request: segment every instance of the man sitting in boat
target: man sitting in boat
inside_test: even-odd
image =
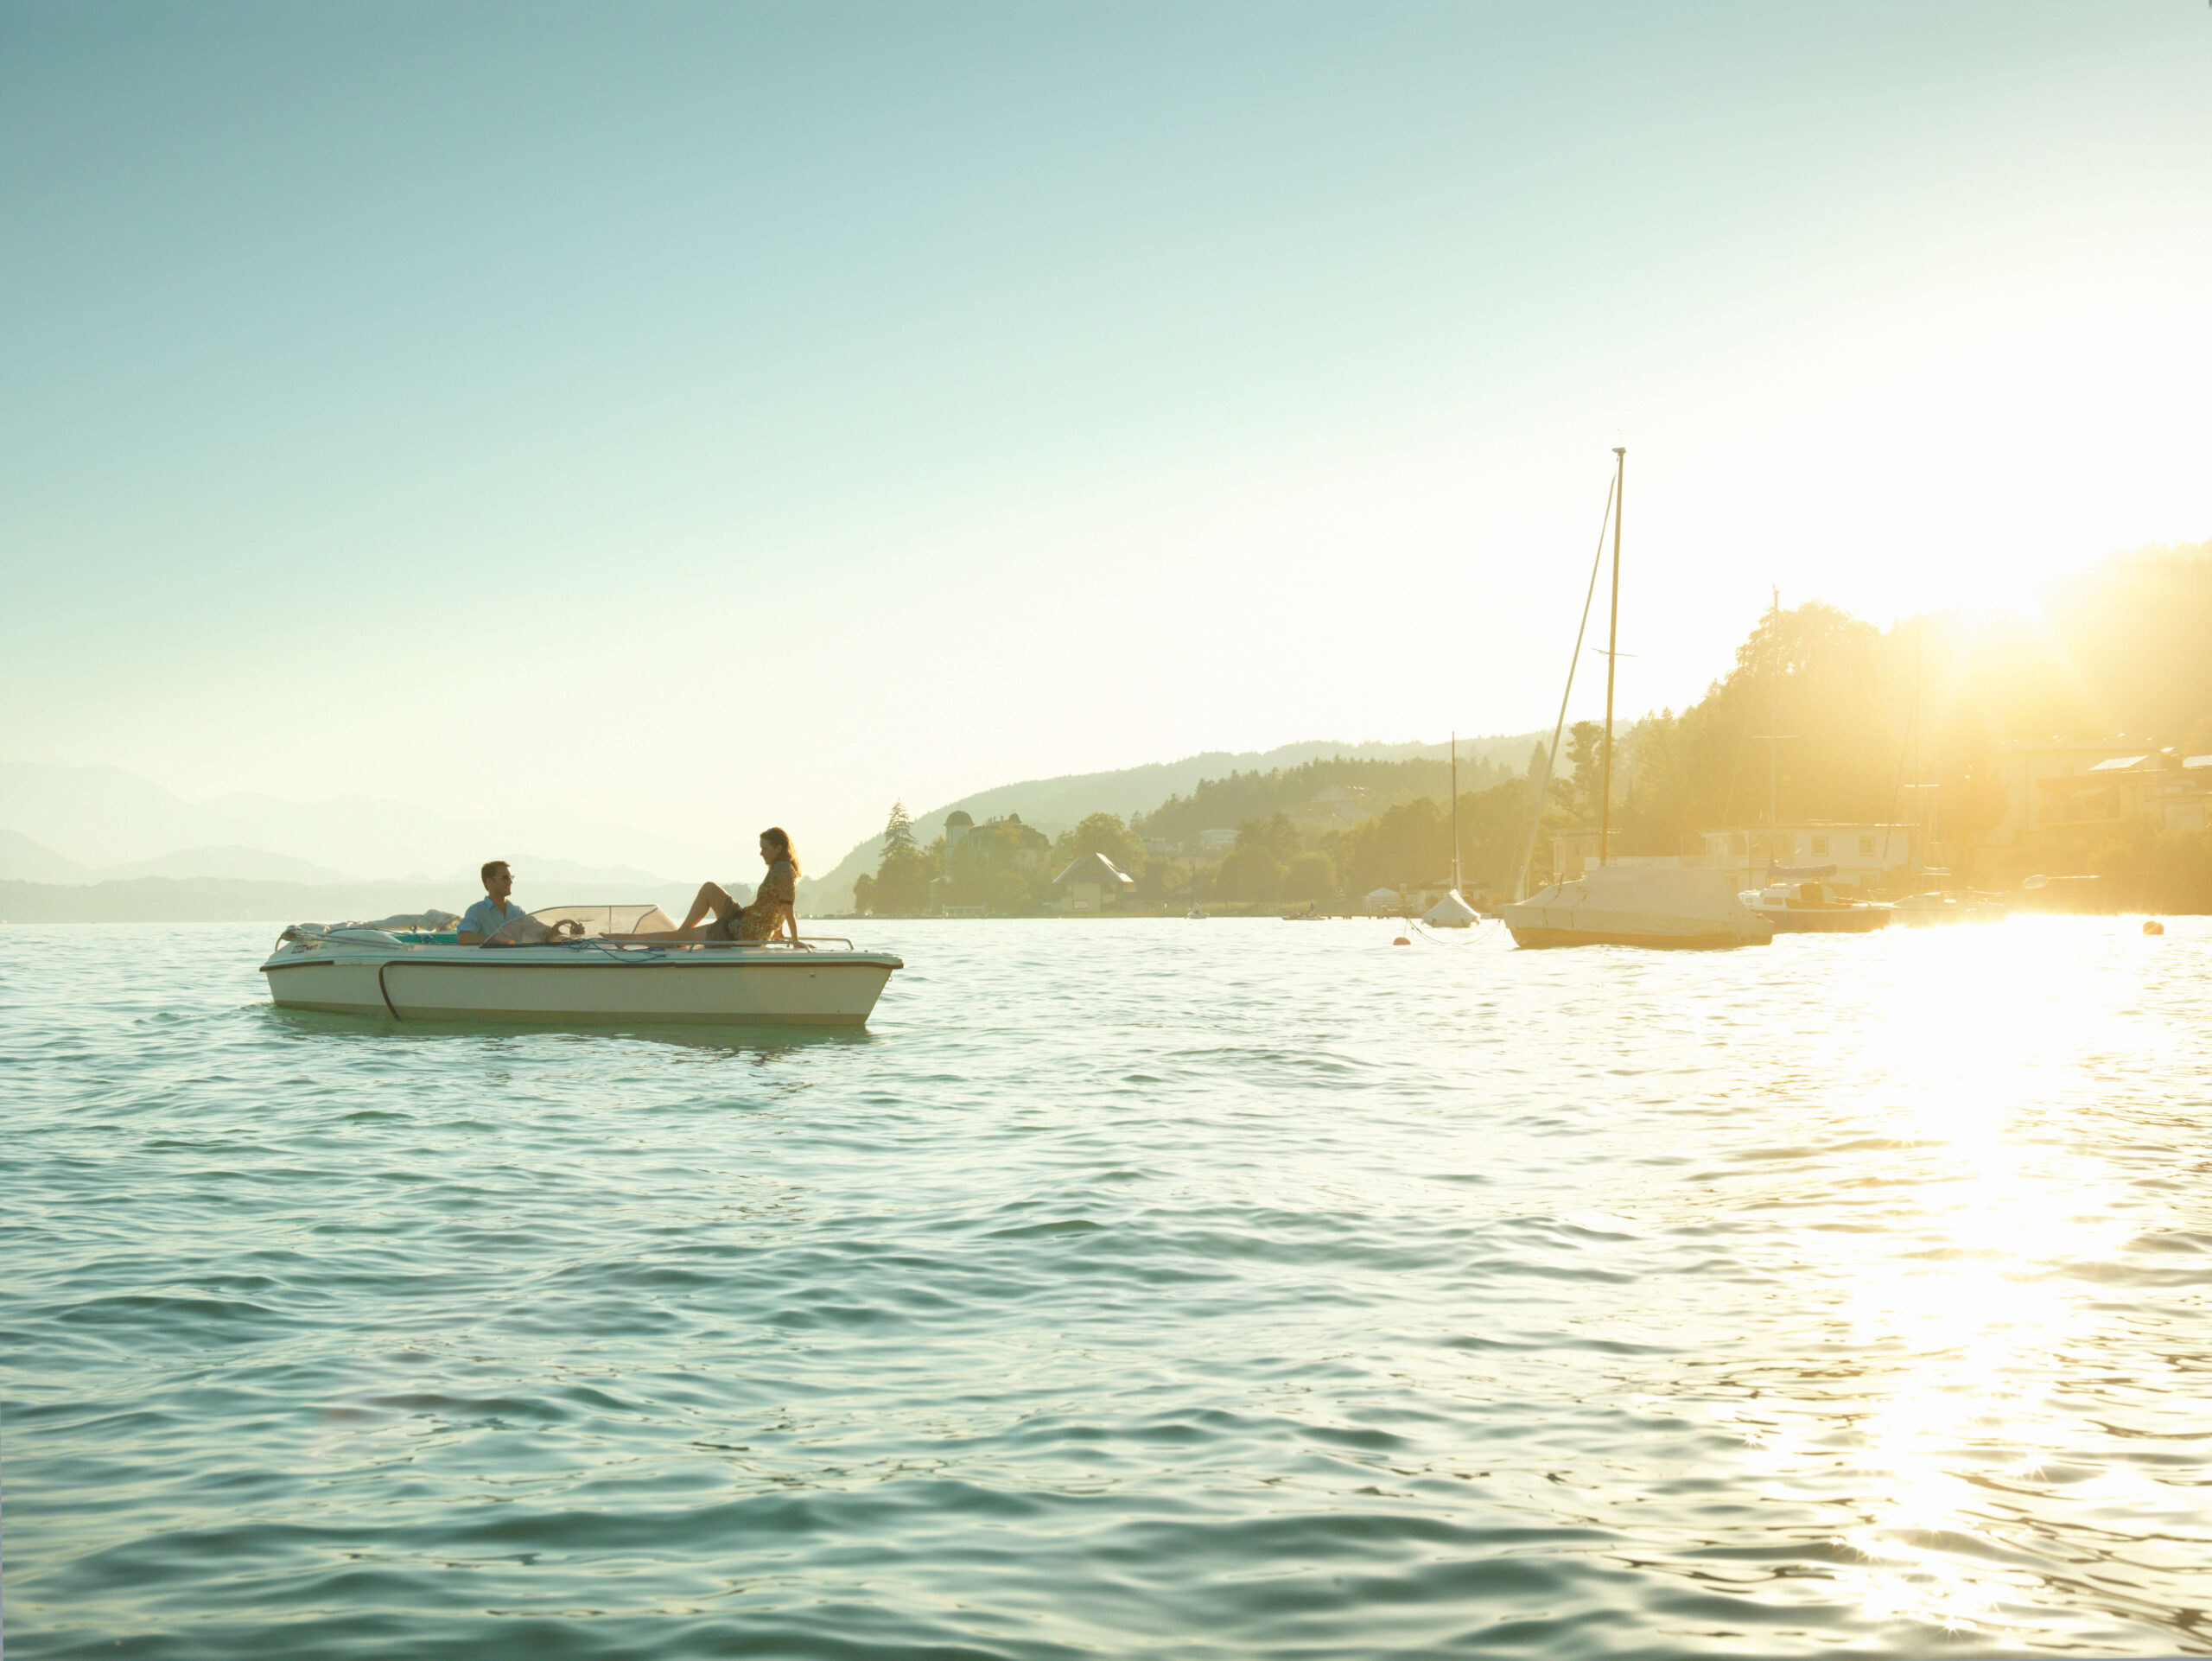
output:
[[[683,926],[676,930],[607,934],[608,940],[660,944],[716,941],[761,943],[785,935],[795,943],[798,939],[793,907],[799,870],[788,834],[780,827],[771,827],[760,834],[759,852],[767,869],[749,906],[741,906],[721,885],[709,881],[702,885],[690,908]]]
[[[460,921],[455,941],[461,945],[485,945],[505,930],[509,933],[499,944],[519,944],[513,937],[525,932],[520,926],[533,921],[524,909],[510,901],[513,879],[507,862],[495,859],[482,865],[480,874],[486,896],[469,907]]]
[[[479,873],[486,890],[486,898],[470,907],[461,920],[455,937],[456,944],[495,946],[533,945],[582,934],[582,925],[572,921],[559,921],[549,926],[508,901],[513,880],[505,861],[486,862]]]

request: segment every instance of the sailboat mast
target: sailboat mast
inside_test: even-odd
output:
[[[1768,651],[1770,662],[1770,748],[1769,859],[1770,871],[1777,864],[1777,782],[1778,741],[1778,705],[1776,659],[1778,651],[1778,586],[1771,588]]]
[[[1460,869],[1460,843],[1459,821],[1456,760],[1456,730],[1452,735],[1451,758],[1452,765],[1451,774],[1452,844],[1452,888],[1457,894],[1461,888]]]
[[[1611,614],[1607,652],[1608,662],[1605,735],[1601,766],[1601,818],[1598,852],[1599,867],[1605,867],[1608,861],[1612,735],[1617,647],[1622,518],[1624,507],[1624,447],[1616,447],[1617,468],[1614,506],[1614,539]]]
[[[1910,879],[1913,893],[1920,892],[1923,856],[1922,722],[1922,680],[1923,662],[1923,620],[1916,618],[1914,629],[1915,648],[1915,672],[1913,684],[1912,818],[1909,829]]]

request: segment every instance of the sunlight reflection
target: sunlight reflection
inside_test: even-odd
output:
[[[1873,1101],[1888,1104],[1889,1135],[1916,1155],[1920,1178],[1885,1215],[1885,1228],[1850,1238],[1855,1258],[1844,1321],[1856,1351],[1891,1359],[1891,1373],[1856,1427],[1858,1459],[1871,1481],[1865,1521],[1843,1537],[1861,1562],[1842,1577],[1877,1618],[1914,1618],[1955,1628],[1990,1623],[2005,1595],[2031,1588],[2037,1576],[2005,1562],[2014,1555],[1988,1485],[2032,1481],[2067,1429],[2044,1402],[2081,1314],[2050,1268],[2106,1256],[2124,1245],[2129,1229],[2113,1219],[2109,1178],[2067,1145],[2063,1114],[2080,1090],[2082,1056],[2124,1043],[2087,983],[2083,959],[2026,921],[1899,936],[1889,941],[1892,998],[1860,1055]]]
[[[2094,1308],[2079,1295],[2079,1268],[2122,1253],[2135,1233],[2115,1172],[2082,1144],[2074,1112],[2094,1098],[2097,1066],[2142,1041],[2101,956],[2069,922],[2018,918],[2007,923],[1887,933],[1834,1003],[1836,1063],[1858,1085],[1861,1161],[1796,1242],[1798,1261],[1838,1290],[1809,1328],[1781,1392],[1757,1388],[1729,1415],[1772,1498],[1798,1499],[1847,1469],[1849,1523],[1834,1540],[1853,1559],[1836,1580],[1873,1620],[1922,1621],[1948,1630],[2031,1630],[2041,1639],[2068,1601],[2051,1588],[2053,1531],[2067,1530],[2084,1473],[2110,1458],[2083,1448],[2083,1427],[2064,1410],[2080,1355],[2100,1348]],[[2073,1486],[2062,1499],[2045,1473],[2055,1466]]]

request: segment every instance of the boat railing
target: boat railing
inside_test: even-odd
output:
[[[758,951],[772,949],[790,952],[833,946],[854,952],[861,950],[850,937],[816,936],[796,940],[652,942],[608,942],[595,935],[528,943],[529,948],[557,945],[571,948],[621,949],[637,947],[652,950],[695,948],[709,951]],[[295,927],[286,929],[275,944],[280,949],[289,945],[296,950],[310,951],[347,947],[386,947],[412,953],[428,947],[457,945],[451,936],[420,938],[400,932],[371,939],[343,930],[305,932]],[[480,945],[476,949],[501,950]],[[520,943],[505,949],[518,949]]]

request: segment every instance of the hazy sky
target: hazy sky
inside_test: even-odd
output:
[[[2212,18],[2202,0],[1867,5],[873,5],[28,4],[0,3],[0,518],[9,649],[0,656],[0,754],[126,765],[185,792],[376,791],[467,811],[582,810],[742,849],[772,818],[832,859],[899,794],[918,807],[1007,780],[1314,737],[1399,739],[1535,728],[1552,716],[1617,442],[1629,446],[1621,703],[1630,711],[1695,698],[1768,601],[1826,597],[1870,617],[2005,600],[2109,549],[2212,534]]]

